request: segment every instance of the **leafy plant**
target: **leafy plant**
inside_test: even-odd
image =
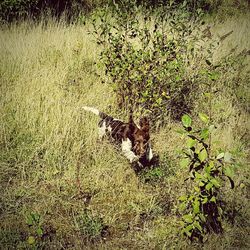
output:
[[[198,15],[192,15],[186,9],[185,5],[176,9],[170,4],[155,8],[151,8],[136,4],[136,1],[123,1],[116,4],[111,5],[110,11],[102,10],[96,13],[93,17],[93,26],[94,28],[92,32],[95,36],[98,44],[102,45],[102,51],[100,57],[105,73],[109,80],[117,97],[117,103],[119,108],[131,109],[149,114],[153,118],[157,118],[162,121],[168,112],[175,119],[180,119],[183,114],[189,112],[192,108],[192,104],[197,92],[199,78],[195,70],[188,70],[189,65],[195,53],[196,44],[201,38],[198,32],[194,33],[193,30],[200,27],[202,23]]]
[[[234,188],[234,183],[232,179],[233,173],[231,165],[232,163],[232,155],[228,152],[222,152],[214,153],[211,149],[211,133],[214,129],[214,125],[210,125],[210,117],[203,113],[199,113],[199,118],[204,125],[205,126],[197,130],[192,125],[192,120],[190,116],[186,115],[182,116],[182,123],[184,127],[183,133],[185,134],[187,138],[185,151],[183,150],[185,157],[180,162],[180,166],[183,168],[189,168],[189,176],[186,180],[191,181],[191,188],[188,193],[179,197],[180,202],[179,206],[179,210],[183,213],[181,222],[182,226],[182,233],[192,240],[197,239],[201,241],[206,233],[214,232],[218,234],[223,232],[221,221],[223,214],[223,210],[221,204],[221,191],[222,185],[226,176],[229,180],[232,188]]]
[[[160,159],[157,159],[157,162],[148,168],[144,168],[140,173],[140,178],[141,178],[143,182],[152,184],[163,183],[165,178],[170,177],[168,176],[174,175],[176,168],[175,170],[176,165],[175,161],[169,157],[170,156],[166,153],[163,153]]]
[[[28,237],[27,239],[27,243],[30,245],[34,245],[33,246],[37,244],[37,240],[41,239],[44,233],[43,231],[41,215],[37,213],[33,212],[32,212],[27,215],[26,220],[27,225],[30,227],[31,232]]]
[[[95,240],[99,238],[105,234],[108,228],[106,225],[104,225],[102,218],[93,216],[91,212],[88,210],[84,210],[84,211],[75,217],[74,221],[75,225],[83,236],[90,240]]]
[[[160,180],[164,177],[164,173],[162,169],[163,168],[157,167],[150,169],[144,172],[143,172],[141,176],[143,181],[147,183],[150,182],[154,183]]]

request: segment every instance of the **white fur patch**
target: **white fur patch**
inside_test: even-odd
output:
[[[84,106],[83,105],[83,109],[87,111],[89,111],[97,115],[99,115],[100,111],[97,109],[92,107]]]
[[[127,138],[126,140],[122,140],[122,145],[121,143],[122,151],[124,155],[131,163],[139,160],[139,159],[134,153],[132,150],[132,142]]]
[[[147,157],[147,158],[150,162],[153,157],[153,154],[151,146],[150,145],[149,151]]]
[[[100,128],[99,126],[99,139],[100,139],[105,135],[106,131],[106,124],[105,120]]]

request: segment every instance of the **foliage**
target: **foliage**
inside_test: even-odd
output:
[[[214,129],[214,125],[211,125],[209,116],[203,113],[199,113],[199,119],[206,125],[198,130],[193,128],[191,116],[185,115],[182,118],[182,122],[185,129],[184,133],[187,137],[186,148],[183,152],[185,156],[180,162],[180,166],[184,168],[188,167],[190,175],[186,180],[190,180],[192,187],[188,193],[178,198],[180,201],[179,209],[184,214],[182,217],[182,233],[189,237],[192,241],[198,239],[201,241],[206,233],[214,232],[215,233],[222,233],[222,228],[221,219],[223,215],[223,210],[221,204],[221,188],[225,177],[227,177],[231,184],[231,188],[234,188],[234,183],[232,179],[233,172],[231,167],[232,163],[232,155],[228,152],[211,153],[211,134]]]
[[[141,171],[139,176],[141,180],[145,183],[149,183],[153,185],[153,184],[162,183],[164,182],[164,179],[169,178],[167,177],[172,176],[175,174],[176,166],[174,159],[170,158],[168,154],[165,153],[164,152],[159,160],[158,159],[155,165],[150,166],[150,168],[145,168]]]
[[[39,0],[5,0],[0,2],[0,18],[3,20],[11,20],[14,18],[19,18],[25,16],[27,16],[28,13],[33,11],[36,9],[33,7],[38,5]]]
[[[154,167],[156,168],[149,169],[149,170],[144,172],[143,174],[142,172],[142,180],[146,183],[156,183],[157,181],[161,181],[164,176],[164,174],[163,170],[159,167]]]
[[[123,4],[125,2],[120,0],[116,1],[108,0],[72,0],[74,1],[66,0],[45,0],[47,1],[39,0],[4,0],[0,2],[0,20],[10,21],[22,18],[30,17],[35,18],[45,14],[48,12],[54,16],[58,17],[64,14],[67,18],[68,22],[73,19],[78,18],[79,15],[86,14],[99,8],[111,3]],[[199,1],[193,0],[189,1],[183,0],[173,0],[169,1],[159,0],[138,0],[134,1],[138,7],[142,4],[149,7],[156,8],[160,6],[166,6],[170,4],[177,8],[183,5],[186,6],[188,11],[193,12],[200,10],[208,12],[216,11],[220,8],[224,11],[230,12],[232,13],[237,9],[245,10],[247,6],[247,0],[240,0],[232,4],[231,1],[225,0],[215,0],[217,1],[209,0],[203,0]]]
[[[44,233],[43,230],[42,222],[43,223],[41,216],[41,215],[35,212],[32,212],[28,214],[26,218],[26,222],[30,229],[30,234],[28,235],[27,242],[30,245],[34,246],[38,244],[39,244],[39,240],[41,240]]]
[[[190,65],[198,48],[198,44],[201,40],[201,34],[192,31],[199,29],[202,23],[198,15],[191,15],[186,9],[185,5],[177,10],[170,5],[155,9],[149,8],[142,6],[137,7],[134,1],[128,1],[128,3],[119,5],[114,5],[111,14],[107,11],[101,11],[96,14],[93,19],[94,33],[98,44],[101,44],[104,48],[100,55],[101,62],[104,65],[105,73],[109,80],[117,97],[117,103],[119,108],[131,109],[146,112],[153,118],[160,120],[164,120],[166,113],[170,113],[174,119],[180,119],[181,115],[191,110],[193,101],[197,92],[199,77],[195,69],[190,69]]]
[[[70,20],[75,17],[82,13],[87,13],[89,12],[98,6],[99,7],[108,1],[102,0],[75,0],[71,1],[67,0],[49,0],[45,1],[41,0],[3,0],[0,4],[0,19],[10,21],[14,19],[24,18],[29,16],[33,17],[38,17],[45,12],[48,12],[57,17],[63,15],[61,14],[66,14],[67,18]]]
[[[91,212],[92,211],[87,210],[84,210],[83,212],[76,216],[74,221],[75,225],[83,236],[90,240],[95,240],[101,237],[107,231],[108,227],[104,225],[103,220],[99,217],[94,217]]]

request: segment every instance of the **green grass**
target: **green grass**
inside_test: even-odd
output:
[[[202,247],[189,245],[179,234],[179,218],[176,209],[178,196],[185,191],[184,181],[186,177],[186,171],[180,168],[178,164],[183,138],[175,131],[181,124],[170,122],[152,134],[154,151],[160,154],[161,164],[157,170],[136,175],[127,161],[109,142],[98,142],[97,125],[98,118],[81,110],[82,105],[91,105],[115,115],[115,97],[108,83],[102,83],[96,72],[102,73],[94,64],[98,59],[99,49],[87,31],[89,27],[78,24],[66,25],[63,21],[58,23],[50,19],[46,24],[42,22],[37,24],[26,22],[1,27],[0,36],[0,73],[1,77],[0,126],[1,149],[0,156],[0,245],[2,249],[25,249],[35,247],[48,249],[192,249]],[[227,185],[225,189],[225,199],[228,203],[227,208],[235,208],[234,226],[226,220],[222,223],[225,230],[224,236],[210,235],[203,249],[246,249],[250,247],[247,237],[249,233],[249,203],[247,199],[249,194],[248,151],[247,139],[249,114],[225,91],[221,92],[214,102],[214,113],[213,118],[218,127],[214,137],[215,147],[224,149],[234,153],[236,159],[235,176],[236,188],[232,191]],[[223,26],[214,26],[215,31],[229,30],[231,25],[240,32],[242,48],[249,46],[249,32],[246,28],[249,21],[243,16],[244,24],[229,21]],[[225,40],[222,54],[240,41],[240,37],[235,35],[235,39],[231,38],[230,43]],[[206,107],[204,102],[198,100],[194,114]],[[32,214],[39,215],[39,221],[30,225],[29,219]],[[249,82],[245,81],[245,88],[249,90]],[[242,75],[247,74],[247,66]]]

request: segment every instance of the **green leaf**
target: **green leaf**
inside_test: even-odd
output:
[[[209,122],[209,118],[206,114],[202,113],[199,113],[199,117],[201,120],[202,121],[205,123],[208,123]]]
[[[209,167],[211,171],[214,167],[214,161],[211,160],[209,163]]]
[[[201,180],[198,185],[201,187],[205,185]]]
[[[210,176],[211,170],[211,166],[210,165],[206,165],[204,169],[206,174],[209,176]]]
[[[176,81],[180,81],[181,80],[181,76],[177,75],[175,79]]]
[[[203,179],[203,177],[199,172],[195,172],[195,178],[199,180],[199,179]]]
[[[224,157],[224,152],[220,153],[216,158],[216,159],[220,159]]]
[[[208,178],[209,180],[211,176],[210,173],[205,172],[204,175],[204,176],[207,181]]]
[[[183,215],[182,217],[184,221],[188,223],[192,223],[193,221],[193,216],[190,214],[186,214],[188,215]]]
[[[191,232],[189,232],[193,229],[193,225],[187,225],[189,226],[185,227],[186,228],[182,231],[187,234],[188,238],[189,237],[191,236]]]
[[[208,198],[206,197],[202,200],[202,204],[204,204],[208,202]]]
[[[202,162],[204,162],[207,158],[208,154],[207,156],[207,152],[204,148],[198,155],[199,160]]]
[[[203,231],[201,226],[199,222],[197,221],[196,220],[193,224],[195,228],[197,228],[201,233]]]
[[[190,161],[188,158],[183,158],[185,159],[181,159],[180,163],[179,163],[181,167],[181,168],[185,168],[189,165]]]
[[[183,129],[177,129],[176,132],[180,134],[186,134],[187,132]]]
[[[205,186],[207,187],[205,187],[208,192],[213,186],[214,185],[210,182]]]
[[[196,140],[192,139],[193,138],[188,138],[187,142],[187,146],[188,148],[192,148],[196,143]]]
[[[216,202],[216,199],[214,195],[210,200],[210,202]]]
[[[219,180],[217,180],[214,178],[209,181],[217,188],[220,187],[220,183],[217,181]]]
[[[240,185],[240,188],[244,188],[245,186],[244,182],[243,184],[242,182]]]
[[[186,208],[186,203],[184,202],[179,205],[179,209],[180,211],[184,211]]]
[[[179,199],[181,201],[186,201],[187,200],[187,196],[185,194],[184,196],[180,196]]]
[[[194,195],[190,195],[188,199],[190,201],[191,201],[196,197]]]
[[[38,236],[41,237],[43,234],[43,230],[40,228],[38,228],[37,231],[36,231]]]
[[[182,116],[182,122],[184,127],[190,127],[192,122],[192,119],[189,117],[191,116],[189,116],[185,114],[185,115]]]
[[[200,211],[200,202],[197,197],[193,203],[193,210],[194,214],[198,214]]]
[[[30,215],[29,214],[26,220],[26,223],[30,226],[32,226],[34,221],[33,222],[33,217]]]
[[[204,128],[204,130],[203,128],[200,134],[203,139],[207,139],[209,136],[209,129],[208,128]]]
[[[33,245],[35,242],[35,238],[33,236],[29,236],[27,240],[28,244]]]

